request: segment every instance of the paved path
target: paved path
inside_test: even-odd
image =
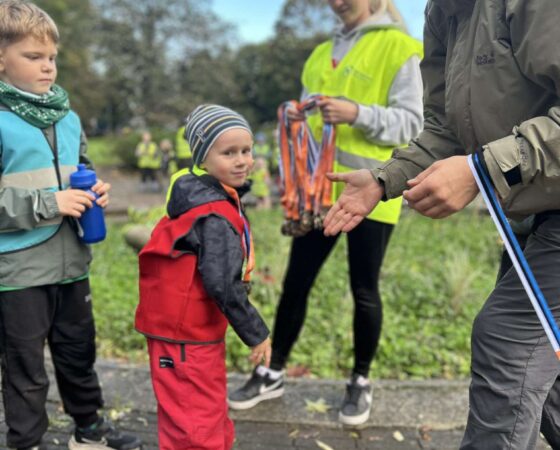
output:
[[[374,383],[374,408],[369,422],[360,429],[342,428],[336,421],[336,406],[345,389],[341,381],[294,379],[288,381],[284,398],[263,403],[248,411],[231,413],[236,423],[237,439],[235,450],[297,450],[301,449],[336,450],[364,449],[379,450],[454,450],[459,446],[467,410],[467,381],[437,381],[415,382],[383,381]],[[100,361],[97,366],[104,390],[108,413],[122,429],[132,431],[140,435],[145,443],[144,450],[157,450],[156,415],[156,406],[151,387],[148,368],[144,366],[123,365],[110,361]],[[55,384],[51,377],[51,389],[47,400],[51,423],[46,439],[53,450],[65,448],[72,428],[71,420],[62,411]],[[0,410],[0,449],[5,449],[5,425],[3,415]],[[239,385],[245,377],[233,374],[229,379],[230,387]],[[316,405],[322,403],[331,407],[324,413],[316,412],[317,408],[309,407],[309,401]],[[538,450],[549,448],[544,443],[540,443]]]

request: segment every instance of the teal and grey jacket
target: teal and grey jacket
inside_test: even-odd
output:
[[[78,116],[72,111],[54,125],[44,130],[32,126],[0,105],[0,290],[59,283],[86,277],[91,258],[89,248],[80,242],[75,231],[75,225],[72,219],[62,217],[59,213],[54,193],[68,186],[69,176],[79,162],[90,163],[85,156],[86,144]]]

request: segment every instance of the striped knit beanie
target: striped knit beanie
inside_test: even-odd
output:
[[[204,161],[210,149],[220,135],[231,129],[237,128],[246,129],[252,136],[252,132],[248,123],[242,115],[228,108],[222,106],[209,104],[204,104],[199,106],[189,114],[185,121],[185,128],[184,137],[189,143],[193,157],[194,164],[198,166]]]

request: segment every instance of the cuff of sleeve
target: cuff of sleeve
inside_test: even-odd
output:
[[[38,213],[42,218],[46,220],[55,218],[60,216],[60,213],[54,192],[46,192],[42,191],[41,194],[41,205],[40,209]]]
[[[244,333],[243,336],[240,335],[241,340],[249,347],[253,347],[263,342],[270,335],[270,331],[260,316],[258,324],[251,333]]]
[[[351,126],[363,130],[370,129],[372,125],[369,121],[367,108],[363,105],[356,103],[358,110],[358,114]]]
[[[519,168],[519,149],[516,137],[512,135],[492,142],[483,147],[483,155],[488,171],[490,177],[496,190],[501,198],[504,199],[509,195],[512,185],[521,182],[521,176],[517,177],[516,172]]]
[[[383,172],[381,169],[377,168],[375,169],[371,169],[370,172],[375,181],[382,187],[384,193],[381,199],[383,201],[387,201],[387,197],[385,193],[385,180],[382,178]]]
[[[398,167],[394,160],[391,160],[379,169],[372,169],[372,174],[384,188],[384,195],[383,200],[392,199],[401,196],[403,191],[407,188],[406,179],[402,180],[402,182],[398,183],[399,176],[402,172]]]

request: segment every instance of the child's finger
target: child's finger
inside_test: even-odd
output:
[[[106,183],[101,180],[97,180],[99,181],[92,187],[92,191],[97,193],[98,195],[102,196],[102,195],[107,193],[111,188],[111,184],[110,183]]]
[[[257,353],[254,351],[252,351],[249,357],[250,362],[254,364],[256,364],[258,360],[257,359]]]
[[[108,206],[109,202],[109,197],[107,193],[104,194],[96,200],[96,205],[97,203],[100,207],[105,208]]]
[[[264,357],[264,364],[267,368],[270,366],[271,358],[271,347],[269,347],[265,350]]]

